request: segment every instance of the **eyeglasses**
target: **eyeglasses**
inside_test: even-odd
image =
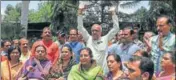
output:
[[[81,58],[88,57],[90,56],[88,55],[80,55]]]
[[[12,45],[10,45],[5,45],[5,47],[8,47]]]
[[[45,53],[45,51],[43,50],[38,50],[35,52],[39,53],[42,52],[40,53]]]
[[[99,32],[99,30],[90,30],[93,32]]]
[[[71,36],[76,36],[78,34],[68,34]]]

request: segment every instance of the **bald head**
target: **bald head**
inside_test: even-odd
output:
[[[101,25],[97,24],[94,24],[91,29],[92,36],[93,40],[97,40],[101,37],[102,29]]]
[[[102,29],[101,25],[97,24],[93,24],[92,29],[96,29],[95,28],[101,31],[102,33]]]

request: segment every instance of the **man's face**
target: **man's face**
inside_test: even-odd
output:
[[[69,37],[70,41],[77,41],[78,37],[77,31],[73,29],[71,31],[70,29]]]
[[[19,41],[17,40],[13,40],[14,47],[15,46],[19,47],[17,46],[19,46]]]
[[[134,62],[129,62],[127,66],[128,70],[128,71],[127,75],[130,80],[136,80],[141,78],[140,74],[141,76],[141,72],[139,68],[140,62],[141,61],[132,61]]]
[[[121,29],[120,31],[116,36],[118,37],[116,37],[118,41],[120,41],[123,35],[123,31]]]
[[[4,43],[4,50],[6,51],[10,48],[11,44],[8,40],[7,42]]]
[[[51,35],[51,30],[47,28],[46,28],[43,30],[42,37],[44,40],[51,40],[52,34]]]
[[[91,31],[93,40],[98,40],[101,36],[101,26],[96,24],[94,26],[93,24]]]
[[[132,41],[132,35],[130,33],[130,29],[124,29],[123,31],[123,35],[121,41],[122,39],[123,44],[124,43]]]
[[[167,22],[167,18],[163,17],[158,19],[156,24],[157,28],[158,34],[163,35],[167,35],[167,34],[170,30],[170,26]]]
[[[28,51],[28,40],[21,40],[21,42],[20,47],[22,51]]]
[[[65,38],[66,38],[64,34],[58,34],[58,36],[57,37],[60,43],[63,44],[65,43]]]
[[[138,37],[138,29],[136,28],[132,31],[134,31],[133,38],[133,39],[137,39]]]

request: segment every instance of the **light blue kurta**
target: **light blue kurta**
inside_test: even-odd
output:
[[[164,37],[162,41],[163,41],[163,46],[162,46],[164,50],[160,50],[160,48],[158,46],[159,42],[158,44],[159,40],[158,42],[159,38],[159,36],[157,35],[152,37],[151,40],[151,46],[152,44],[151,49],[151,53],[152,57],[151,58],[153,61],[155,65],[155,71],[158,72],[161,70],[160,65],[161,59],[164,53],[168,52],[169,51],[174,51],[175,41],[175,35],[169,32],[169,34],[168,35]]]

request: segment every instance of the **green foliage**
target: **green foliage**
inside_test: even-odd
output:
[[[10,39],[19,38],[20,34],[20,33],[23,29],[20,25],[20,21],[21,13],[22,3],[17,3],[16,6],[13,6],[9,4],[10,5],[7,5],[5,12],[4,19],[1,26],[2,26],[2,31],[1,31],[2,33],[1,34],[3,39]],[[51,11],[52,13],[51,8],[51,2],[41,2],[37,5],[39,5],[38,10],[29,10],[29,13],[28,18],[29,22],[50,22],[51,20]]]
[[[76,18],[77,20],[77,15],[76,15],[77,13],[78,1],[74,0],[72,1],[66,0],[63,0],[59,1],[51,1],[52,7],[52,11],[51,22],[51,26],[50,26],[53,31],[56,32],[59,28],[60,30],[66,28],[68,31],[69,27],[77,27],[77,22]]]
[[[28,19],[29,17],[29,22],[50,22],[51,21],[51,17],[50,19],[52,11],[51,10],[51,2],[41,2],[37,5],[39,6],[38,9],[39,10],[29,10],[29,14]]]
[[[161,15],[166,15],[170,17],[173,22],[172,23],[172,24],[176,24],[174,22],[174,17],[175,17],[174,13],[175,13],[173,9],[172,8],[172,1],[165,0],[161,1],[151,1],[149,2],[150,8],[148,12],[147,11],[146,20],[146,25],[151,28],[149,29],[152,30],[156,32],[156,27],[155,26],[157,17]]]
[[[14,8],[13,6],[9,4],[10,5],[7,5],[5,12],[6,15],[4,15],[4,20],[2,21],[1,28],[1,35],[2,39],[7,39],[11,40],[17,38],[19,38],[19,35],[22,29],[22,28],[19,23],[20,19],[21,9],[20,11],[21,7],[19,2]]]
[[[4,17],[4,21],[9,22],[9,21],[18,22],[20,17],[20,13],[18,9],[18,8],[13,7],[12,5],[8,5],[6,8],[5,12],[6,14]]]
[[[4,22],[0,25],[2,26],[1,29],[1,35],[2,39],[7,39],[11,40],[15,39],[19,39],[19,36],[22,29],[23,31],[23,29],[20,25],[19,23],[14,23]]]
[[[8,4],[5,11],[5,14],[9,15],[9,11],[13,10],[15,8],[10,4]]]
[[[52,18],[51,24],[52,22],[51,27],[54,31],[55,33],[58,29],[61,30],[66,27],[67,31],[70,27],[77,27],[77,11],[78,5],[79,5],[77,0],[70,1],[68,0],[63,0],[61,1],[53,1],[52,4],[52,15],[51,20]],[[88,31],[90,31],[90,28],[93,23],[96,23],[103,24],[104,28],[103,30],[105,30],[103,34],[105,33],[105,35],[112,26],[111,15],[108,11],[109,7],[113,5],[118,7],[120,1],[90,1],[90,3],[87,8],[83,17],[84,17],[84,27],[88,28]],[[134,6],[139,3],[140,0],[136,1],[133,1],[125,3],[120,7],[126,8],[130,8]],[[119,17],[121,17],[120,14]]]

